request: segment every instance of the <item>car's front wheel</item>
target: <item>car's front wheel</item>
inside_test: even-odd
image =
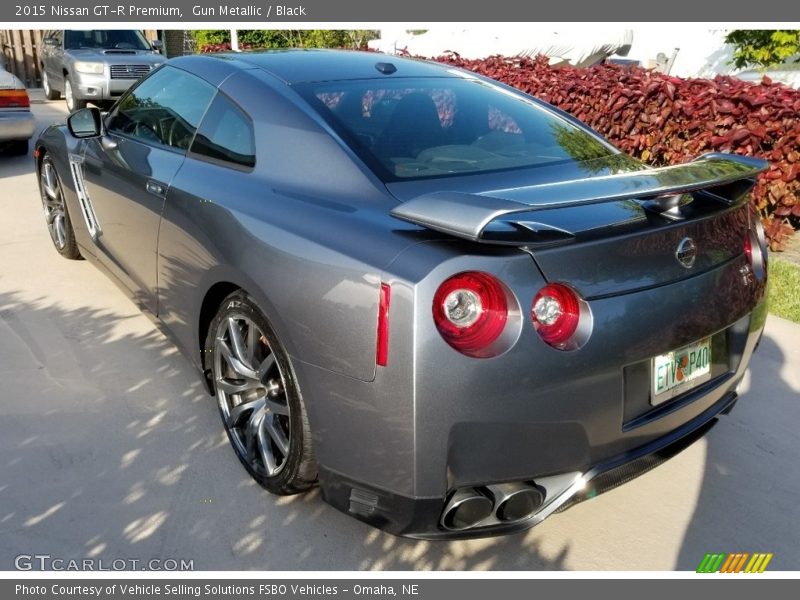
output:
[[[252,477],[273,494],[292,494],[306,490],[316,482],[317,468],[306,410],[288,355],[267,319],[248,295],[239,290],[226,298],[210,326],[206,346],[214,389],[223,423],[235,453]]]
[[[46,72],[42,66],[42,85],[45,95],[48,100],[56,100],[60,98],[60,92],[52,88],[50,84],[48,76]]]
[[[40,168],[40,191],[47,227],[56,250],[65,258],[74,260],[81,258],[80,254],[64,197],[60,179],[50,155],[46,154],[42,160]]]
[[[69,76],[65,76],[65,99],[67,107],[70,112],[74,112],[87,106],[87,101],[80,99],[75,96],[75,91],[74,86]]]

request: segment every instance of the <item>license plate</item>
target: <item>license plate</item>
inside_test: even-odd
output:
[[[711,369],[711,338],[704,339],[662,355],[654,357],[652,361],[652,372],[651,405],[658,405],[701,384],[710,379]]]

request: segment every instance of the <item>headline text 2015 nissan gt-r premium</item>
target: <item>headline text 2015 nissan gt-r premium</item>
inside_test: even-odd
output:
[[[326,501],[348,514],[396,534],[427,538],[493,535],[528,528],[560,509],[655,466],[695,440],[735,404],[737,389],[765,322],[766,250],[760,223],[746,200],[764,160],[712,153],[682,165],[650,168],[622,154],[578,121],[529,96],[479,76],[437,64],[367,53],[316,50],[186,57],[167,62],[128,91],[105,117],[92,107],[73,113],[66,126],[51,127],[37,140],[35,156],[47,224],[56,249],[67,258],[85,257],[106,271],[164,330],[201,371],[217,401],[233,450],[249,473],[270,492],[289,495],[319,484]]]

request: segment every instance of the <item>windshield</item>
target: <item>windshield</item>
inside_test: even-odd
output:
[[[65,49],[71,49],[140,50],[151,50],[150,45],[139,30],[73,30],[65,32]]]
[[[569,160],[584,161],[615,154],[614,149],[569,121],[545,109],[532,100],[482,80],[466,78],[386,79],[314,83],[297,86],[298,91],[317,109],[361,158],[383,178],[389,181],[530,167]]]

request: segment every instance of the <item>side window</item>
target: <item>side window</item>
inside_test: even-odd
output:
[[[255,164],[255,150],[253,126],[251,120],[225,96],[220,93],[213,100],[194,139],[191,149],[192,153],[243,167],[252,168]]]
[[[202,80],[182,70],[167,66],[159,69],[145,79],[121,100],[107,125],[109,131],[126,135],[147,143],[158,144],[187,151],[202,117],[215,91],[214,87]]]

